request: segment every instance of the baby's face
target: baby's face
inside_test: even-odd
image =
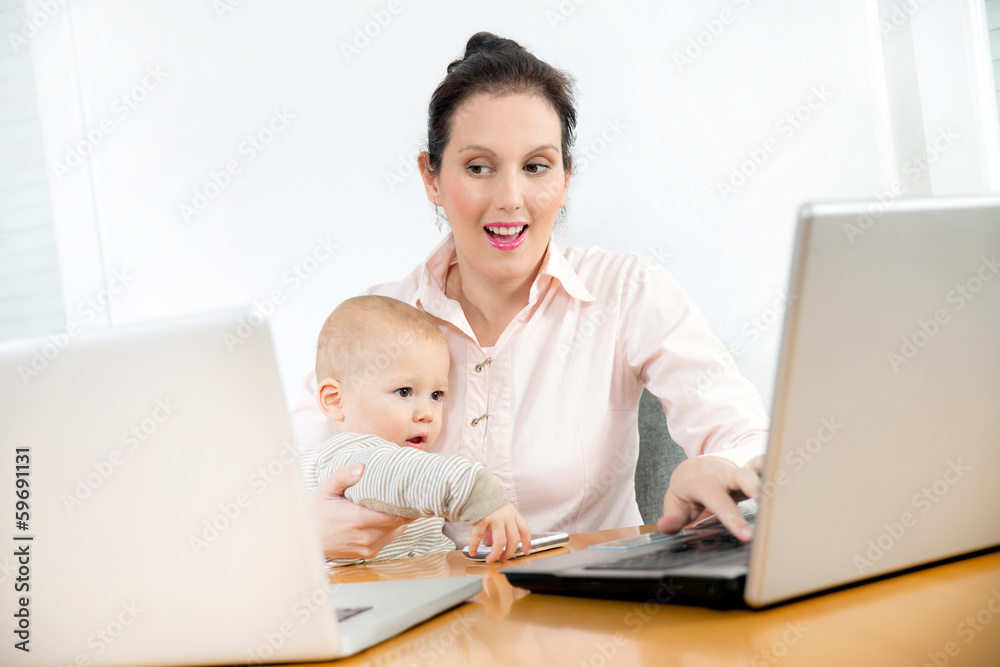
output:
[[[344,417],[343,429],[348,432],[372,434],[399,445],[422,449],[429,446],[436,440],[442,425],[443,400],[448,387],[448,377],[450,358],[447,344],[439,339],[426,339],[418,336],[406,345],[393,347],[374,344],[366,366],[379,369],[376,373],[361,373],[343,383]]]

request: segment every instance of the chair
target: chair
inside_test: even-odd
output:
[[[640,438],[639,453],[635,477],[635,489],[638,506],[644,523],[654,523],[662,514],[663,500],[673,469],[686,458],[686,454],[671,438],[668,431],[663,407],[656,397],[644,389],[640,401],[638,415],[638,427]]]

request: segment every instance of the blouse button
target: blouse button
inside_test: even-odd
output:
[[[479,423],[489,417],[489,413],[487,412],[482,415],[476,418],[472,419],[470,423],[472,427],[477,427]]]
[[[491,356],[475,366],[475,371],[480,374],[488,364],[489,365],[492,360]]]

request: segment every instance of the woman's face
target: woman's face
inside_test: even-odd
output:
[[[439,172],[431,176],[421,164],[429,198],[434,203],[443,206],[454,234],[460,270],[465,273],[469,268],[488,280],[501,283],[520,282],[533,279],[539,267],[553,230],[558,209],[565,201],[569,178],[562,162],[560,120],[553,107],[543,98],[521,94],[496,97],[483,94],[470,98],[453,114],[450,141],[444,151]]]

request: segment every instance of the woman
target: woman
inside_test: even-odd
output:
[[[453,62],[430,102],[427,151],[418,157],[427,197],[445,215],[453,232],[402,282],[377,286],[372,291],[414,304],[434,317],[446,335],[453,360],[438,454],[459,454],[483,463],[506,488],[533,531],[563,530],[575,532],[641,524],[632,485],[638,450],[637,413],[644,385],[663,402],[672,436],[691,456],[673,472],[658,528],[673,533],[708,508],[740,539],[751,539],[751,530],[736,508],[734,498],[757,496],[767,419],[757,391],[730,365],[726,369],[716,360],[726,353],[686,295],[666,273],[638,255],[590,249],[559,250],[551,233],[564,212],[572,168],[571,148],[576,120],[570,79],[509,40],[481,32],[470,39],[463,59]],[[350,505],[339,496],[360,472],[342,469],[315,492],[314,503],[327,556],[370,557],[405,528],[401,520]],[[300,444],[311,445],[330,437],[314,403],[315,380],[309,377],[305,394],[293,414]],[[456,525],[445,532],[460,542],[463,535]]]

